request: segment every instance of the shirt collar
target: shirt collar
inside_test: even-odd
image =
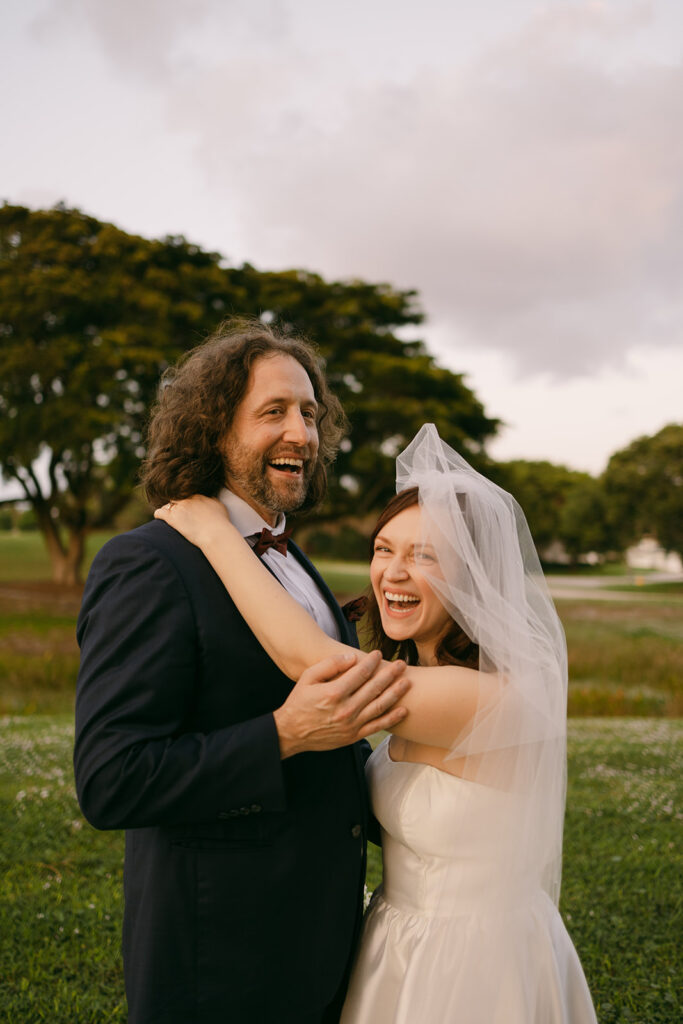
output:
[[[220,490],[217,496],[226,508],[233,524],[244,538],[254,534],[260,534],[263,528],[268,528],[275,537],[285,530],[286,520],[284,513],[280,513],[274,528],[270,526],[248,503],[225,487]]]

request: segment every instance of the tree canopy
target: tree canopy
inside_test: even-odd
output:
[[[603,480],[608,503],[610,520],[623,548],[646,534],[654,536],[665,550],[675,552],[683,557],[683,424],[669,424],[653,436],[640,437],[610,458]]]
[[[564,466],[544,461],[513,460],[494,465],[491,474],[495,481],[514,496],[524,511],[535,545],[541,554],[555,541],[564,541],[564,522],[565,510],[569,497],[577,487],[586,485],[592,478],[587,474],[572,470]]]
[[[477,459],[483,459],[482,445],[497,427],[459,375],[438,367],[420,340],[402,341],[396,331],[422,322],[414,292],[361,281],[330,282],[308,271],[262,272],[248,264],[231,268],[218,253],[208,252],[180,237],[150,240],[127,233],[78,210],[59,207],[41,212],[6,204],[0,208],[0,470],[5,478],[17,480],[35,511],[51,555],[55,580],[76,582],[87,530],[108,525],[130,497],[144,450],[144,424],[164,367],[201,342],[228,315],[260,316],[317,343],[327,363],[328,377],[350,416],[351,431],[333,471],[324,516],[364,515],[380,506],[394,490],[394,455],[426,420],[435,422],[445,440]],[[47,457],[47,485],[35,469],[39,456]]]
[[[618,552],[620,548],[616,534],[610,522],[608,500],[602,480],[593,478],[587,474],[580,474],[568,491],[560,513],[559,526],[559,537],[572,561],[577,561],[581,555],[591,552],[602,554]]]
[[[572,561],[589,552],[608,553],[621,552],[645,535],[655,536],[664,549],[683,554],[683,425],[671,424],[653,436],[640,437],[611,457],[604,473],[598,478],[551,463],[519,460],[491,465],[490,476],[515,496],[524,510],[537,548],[542,555],[553,541],[560,541]]]

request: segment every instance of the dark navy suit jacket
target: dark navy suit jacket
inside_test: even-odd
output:
[[[77,631],[82,654],[76,701],[75,778],[84,816],[99,829],[126,829],[123,955],[130,1024],[295,1023],[327,1006],[343,982],[360,922],[368,814],[363,765],[370,748],[364,743],[323,753],[302,753],[281,762],[272,711],[283,703],[293,686],[259,645],[203,554],[164,522],[154,521],[110,541],[99,553],[88,577]],[[305,565],[332,606],[344,641],[357,642],[329,590],[303,554],[290,541],[290,554]]]

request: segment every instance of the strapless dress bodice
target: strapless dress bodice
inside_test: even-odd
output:
[[[340,1024],[560,1024],[598,1024],[578,957],[556,907],[537,880],[514,866],[524,858],[509,860],[510,846],[497,841],[497,836],[513,836],[520,811],[514,795],[456,777],[432,766],[391,760],[388,739],[375,750],[365,766],[372,805],[382,830],[383,881],[370,902]]]
[[[388,902],[410,912],[432,916],[452,916],[493,904],[499,909],[502,902],[528,900],[533,881],[518,870],[512,879],[510,863],[494,840],[496,833],[508,835],[513,831],[517,808],[514,796],[458,777],[426,764],[392,760],[388,738],[377,749],[368,762],[367,775],[373,811],[381,826],[384,875],[381,893]]]

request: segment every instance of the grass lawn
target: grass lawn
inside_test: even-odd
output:
[[[683,643],[680,585],[629,586],[612,600],[557,600],[569,651],[569,713],[569,736],[569,781],[565,837],[565,862],[561,909],[594,993],[600,1024],[661,1024],[681,1019],[674,982],[677,931],[681,928],[681,858],[673,846],[682,811],[676,800],[681,774]],[[71,764],[71,722],[78,657],[74,633],[81,592],[59,591],[48,584],[49,564],[38,534],[0,535],[0,717],[0,787],[1,861],[0,907],[0,1018],[7,1021],[100,1024],[125,1021],[120,955],[122,835],[97,832],[82,820],[74,798]],[[334,592],[345,599],[359,594],[369,582],[366,563],[317,562]],[[369,886],[380,881],[379,852],[371,847]],[[109,534],[89,538],[87,565]]]
[[[680,822],[680,794],[683,763],[683,722],[664,719],[590,719],[570,722],[570,777],[565,836],[565,865],[561,909],[584,966],[602,1024],[671,1024],[681,1018],[675,982],[681,914],[681,856],[673,848]],[[0,718],[0,827],[2,831],[0,898],[0,1000],[5,1020],[25,1024],[121,1024],[126,1020],[120,955],[122,834],[96,832],[81,818],[74,796],[71,768],[72,726],[68,716],[25,716]],[[380,879],[379,853],[372,846],[368,884],[373,888]]]
[[[0,531],[0,582],[7,582],[16,580],[31,581],[49,580],[51,575],[50,560],[41,534],[35,531],[19,532]],[[89,535],[86,542],[86,552],[83,571],[85,575],[97,551],[112,535],[111,531],[96,531]]]
[[[683,582],[678,580],[674,581],[664,581],[649,583],[645,577],[643,583],[631,584],[616,584],[608,586],[610,591],[615,591],[645,594],[661,594],[670,596],[679,595],[683,595]]]
[[[566,826],[562,911],[580,955],[599,1010],[600,1024],[675,1022],[681,1017],[673,981],[677,938],[681,923],[681,861],[674,848],[674,829],[680,829],[680,804],[676,802],[681,775],[683,636],[680,593],[652,588],[658,594],[648,599],[645,585],[612,601],[562,600],[556,603],[568,636],[571,715],[650,716],[570,719],[570,774]],[[0,1005],[7,1021],[100,1024],[125,1021],[120,958],[122,835],[96,832],[82,820],[74,798],[71,768],[71,713],[78,659],[74,631],[80,592],[58,590],[45,583],[50,569],[38,534],[0,535],[0,717],[0,803],[2,835],[0,898]],[[365,564],[317,563],[335,592],[345,598],[359,594],[368,582]],[[372,848],[368,882],[372,888],[380,878],[379,853]],[[87,563],[109,535],[99,533],[89,539]]]
[[[681,681],[683,677],[683,607],[678,600],[639,600],[635,594],[633,600],[623,601],[557,600],[556,605],[566,633],[569,659],[569,715],[596,715],[609,714],[682,716],[683,712]]]
[[[576,565],[570,565],[555,563],[543,563],[543,571],[546,576],[558,575],[563,576],[569,574],[576,576],[580,575],[588,577],[597,576],[616,577],[633,575],[634,570],[623,562],[608,562],[593,565],[581,563]],[[646,575],[656,570],[646,569],[637,570],[638,575]]]
[[[70,716],[0,720],[0,802],[3,840],[0,912],[0,1004],[5,1012],[4,1020],[26,1024],[43,1021],[85,1024],[125,1021],[120,959],[122,834],[97,832],[84,823],[75,800],[70,755],[73,733]]]
[[[680,680],[683,676],[683,627],[680,622],[683,605],[679,596],[641,597],[641,589],[628,599],[602,600],[557,600],[557,607],[567,633],[570,671],[569,711],[571,715],[599,715],[608,714],[683,716]],[[78,655],[74,634],[79,592],[62,593],[39,581],[40,565],[46,570],[47,563],[38,534],[0,535],[0,714],[66,712],[72,707]],[[361,593],[369,580],[365,563],[318,562],[319,568],[336,594],[344,599]],[[92,555],[108,537],[105,533],[91,536],[88,549]],[[27,581],[22,589],[14,579]]]
[[[368,564],[363,562],[354,562],[342,563],[338,561],[328,561],[321,559],[315,559],[315,565],[334,593],[344,599],[358,596],[364,592],[369,583],[369,571]]]

